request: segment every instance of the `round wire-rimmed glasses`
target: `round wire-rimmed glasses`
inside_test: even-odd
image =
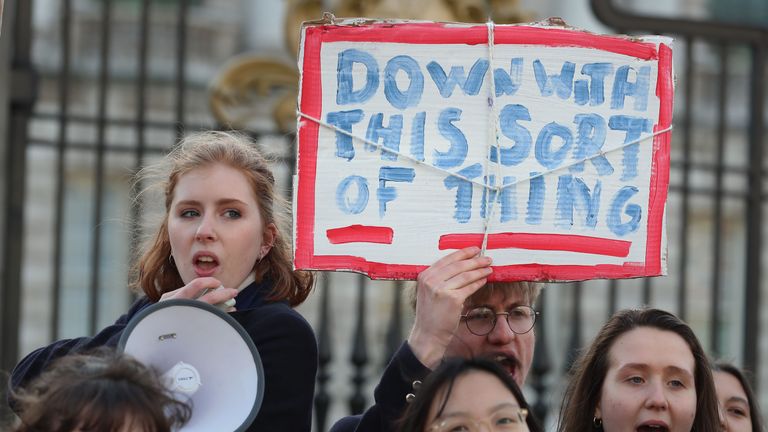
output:
[[[505,312],[496,312],[492,309],[486,306],[476,307],[469,310],[466,314],[460,315],[462,319],[471,333],[478,336],[484,336],[492,332],[495,327],[499,315],[503,315],[510,329],[516,334],[524,334],[530,331],[534,326],[539,312],[534,310],[531,306],[523,305],[518,305]]]
[[[451,432],[455,431],[470,432],[482,432],[486,431],[499,432],[525,432],[529,431],[526,421],[528,410],[524,408],[507,408],[494,413],[491,417],[484,419],[477,419],[462,415],[449,417],[441,420],[439,419],[428,428],[428,432]]]

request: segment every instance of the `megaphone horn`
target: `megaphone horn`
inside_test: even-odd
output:
[[[180,429],[185,432],[243,431],[254,421],[262,402],[264,393],[264,373],[262,363],[256,347],[245,329],[230,316],[216,307],[200,301],[183,299],[173,299],[157,303],[141,311],[129,322],[118,343],[118,350],[125,352],[146,365],[153,367],[161,376],[166,386],[178,400],[191,403],[192,415],[188,423]]]

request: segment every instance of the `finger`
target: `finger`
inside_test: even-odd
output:
[[[487,277],[483,277],[454,290],[453,292],[460,297],[462,303],[476,292],[481,288],[485,286],[488,282]]]
[[[211,277],[202,277],[194,279],[186,285],[178,290],[180,297],[187,298],[196,299],[204,295],[208,292],[222,285],[218,279]]]
[[[205,277],[203,278],[196,278],[186,285],[182,287],[165,293],[161,296],[160,301],[165,300],[178,298],[183,299],[196,299],[207,292],[205,290],[211,290],[222,285],[217,279],[210,277]]]
[[[233,288],[222,288],[220,289],[215,289],[202,296],[198,298],[198,300],[211,304],[215,305],[216,304],[225,302],[233,298],[238,295],[238,290]]]
[[[442,274],[445,281],[449,281],[456,278],[470,280],[471,278],[465,278],[462,276],[468,273],[471,275],[475,274],[477,270],[484,270],[489,268],[492,263],[492,258],[485,256],[475,256],[477,257],[470,258],[455,262],[444,268]]]
[[[175,289],[177,290],[170,291],[162,294],[160,298],[160,301],[168,300],[169,299],[174,298],[174,296],[178,293],[179,289]]]
[[[432,269],[432,272],[422,274],[419,279],[426,284],[438,288],[456,289],[464,285],[477,279],[476,270],[488,269],[492,262],[489,257],[481,256],[476,257],[454,262],[440,269]],[[468,272],[470,275],[463,275]]]
[[[457,290],[474,283],[479,280],[485,279],[493,273],[492,267],[486,266],[484,267],[471,269],[460,272],[445,281],[444,288],[450,290]]]
[[[455,262],[464,260],[478,255],[481,249],[475,246],[471,246],[453,252],[443,257],[434,263],[431,267],[437,269],[445,267]]]

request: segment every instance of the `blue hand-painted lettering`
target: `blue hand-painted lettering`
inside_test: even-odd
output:
[[[415,169],[411,168],[395,167],[384,166],[379,169],[379,186],[377,190],[377,196],[379,203],[379,215],[382,219],[386,213],[387,203],[392,201],[397,197],[397,193],[395,187],[385,185],[387,181],[394,182],[405,182],[412,183],[415,177]]]
[[[642,216],[642,209],[640,205],[636,204],[627,204],[631,197],[638,193],[638,188],[634,186],[624,186],[616,193],[611,202],[607,218],[607,224],[609,229],[617,236],[624,236],[637,230]],[[622,222],[622,208],[626,215],[630,217],[630,221]]]
[[[627,65],[618,68],[615,76],[611,99],[611,109],[623,109],[626,95],[634,97],[634,109],[638,111],[643,111],[647,109],[649,93],[650,73],[650,66],[642,66],[636,72],[635,82],[629,82],[629,71],[636,71],[631,67]]]
[[[529,182],[530,186],[527,207],[526,223],[532,225],[541,225],[543,214],[543,207],[546,190],[546,185],[544,177],[537,172],[531,172]]]
[[[509,74],[503,68],[496,68],[494,71],[494,76],[495,96],[498,97],[502,95],[514,95],[520,87],[523,67],[523,58],[521,57],[511,58]]]
[[[463,164],[468,152],[468,144],[465,136],[458,127],[453,124],[456,121],[460,120],[461,116],[462,110],[457,108],[446,108],[440,112],[438,120],[438,129],[441,135],[451,143],[448,151],[442,152],[436,149],[433,152],[434,166],[445,169],[459,166]]]
[[[535,147],[535,155],[538,162],[543,166],[549,169],[557,168],[565,159],[573,143],[573,137],[570,129],[555,122],[551,122],[544,126],[538,135]],[[560,148],[554,151],[550,148],[554,137],[559,137],[562,142]]]
[[[576,145],[573,156],[574,160],[579,160],[590,158],[589,160],[594,166],[600,176],[609,175],[613,173],[614,169],[605,156],[600,154],[605,141],[607,132],[606,123],[603,117],[597,114],[576,114],[574,122],[577,126],[577,132]],[[570,172],[582,172],[584,168],[584,162],[580,162],[570,167]]]
[[[515,142],[514,146],[507,148],[501,148],[498,152],[501,158],[501,163],[505,166],[513,166],[519,164],[529,156],[532,140],[530,132],[523,126],[517,123],[518,120],[530,121],[531,117],[529,111],[525,106],[517,104],[511,104],[503,107],[499,116],[499,123],[501,134]],[[497,162],[497,146],[491,146],[489,158],[493,162]]]
[[[379,139],[383,139],[382,146],[395,152],[399,152],[400,143],[403,123],[403,119],[402,115],[391,115],[388,127],[383,126],[383,113],[376,113],[371,116],[366,133],[366,140],[371,142],[378,143]],[[382,160],[397,160],[397,154],[382,150]],[[366,144],[366,149],[373,151],[377,149],[373,146]]]
[[[362,104],[369,100],[375,93],[378,87],[379,81],[379,72],[378,65],[374,57],[367,52],[356,49],[349,49],[339,52],[337,66],[337,87],[336,102],[338,105],[353,104]],[[365,77],[366,77],[365,85],[358,90],[354,90],[353,67],[355,63],[362,64],[366,69]]]
[[[442,67],[439,63],[432,61],[427,65],[427,69],[438,89],[440,94],[443,98],[447,98],[451,96],[456,85],[458,85],[466,95],[477,95],[482,85],[483,80],[489,67],[489,61],[484,59],[478,59],[471,68],[468,76],[465,75],[464,66],[452,66],[448,76]]]
[[[517,219],[516,192],[516,187],[513,185],[501,189],[498,193],[496,189],[484,188],[481,204],[481,217],[486,218],[487,208],[487,203],[495,202],[500,203],[500,222],[503,223],[508,221]],[[515,181],[515,177],[511,176],[503,176],[504,185],[512,185]],[[486,185],[495,186],[495,175],[486,176]],[[498,209],[495,213],[499,213]]]
[[[361,121],[364,115],[361,109],[347,111],[329,112],[327,115],[327,122],[332,125],[340,129],[348,132],[352,132],[352,125]],[[342,158],[349,160],[353,160],[355,153],[351,136],[337,132],[335,133],[336,141],[336,156]]]
[[[600,206],[601,183],[598,179],[592,192],[582,179],[574,177],[570,175],[561,175],[558,179],[557,202],[555,225],[561,228],[567,229],[571,229],[574,223],[574,209],[577,209],[584,217],[584,226],[593,229],[596,227],[598,214]]]
[[[555,91],[558,97],[565,100],[569,98],[572,93],[575,64],[567,61],[562,64],[560,75],[548,75],[545,68],[539,59],[533,62],[534,73],[540,92],[542,96],[551,96]]]
[[[467,181],[454,176],[450,176],[443,180],[446,189],[457,189],[456,195],[454,219],[460,223],[466,223],[470,220],[471,214],[472,199],[473,193],[473,184]],[[474,179],[482,175],[482,167],[479,163],[475,163],[458,171],[459,174],[468,179]]]
[[[651,123],[649,119],[637,117],[621,115],[614,115],[609,118],[608,126],[612,129],[626,131],[624,144],[638,140],[642,135],[642,133],[651,131]],[[639,147],[640,143],[635,143],[624,147],[622,163],[623,169],[621,179],[623,181],[634,179],[638,174],[637,165],[638,167]]]
[[[402,55],[394,57],[387,62],[384,73],[384,92],[386,98],[393,107],[400,109],[404,109],[415,106],[420,102],[423,91],[424,83],[424,78],[417,62],[411,56]],[[408,76],[409,84],[407,89],[403,92],[398,88],[396,79],[398,71],[403,71]]]
[[[369,198],[369,191],[366,178],[356,175],[350,175],[342,180],[339,184],[336,191],[336,203],[339,210],[346,214],[358,214],[362,212],[367,205]],[[349,191],[353,184],[356,188],[357,192],[354,198],[350,198]]]

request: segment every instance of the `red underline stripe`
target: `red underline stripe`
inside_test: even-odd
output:
[[[525,233],[498,233],[488,235],[487,249],[504,249],[511,248],[535,250],[543,250],[562,251],[620,257],[627,257],[632,243],[626,241],[576,235]],[[445,234],[440,237],[439,244],[439,250],[452,249],[459,249],[471,246],[482,246],[483,234]]]
[[[391,244],[393,239],[393,228],[387,227],[356,225],[351,225],[346,227],[328,229],[325,234],[331,244],[356,243],[368,243]]]

